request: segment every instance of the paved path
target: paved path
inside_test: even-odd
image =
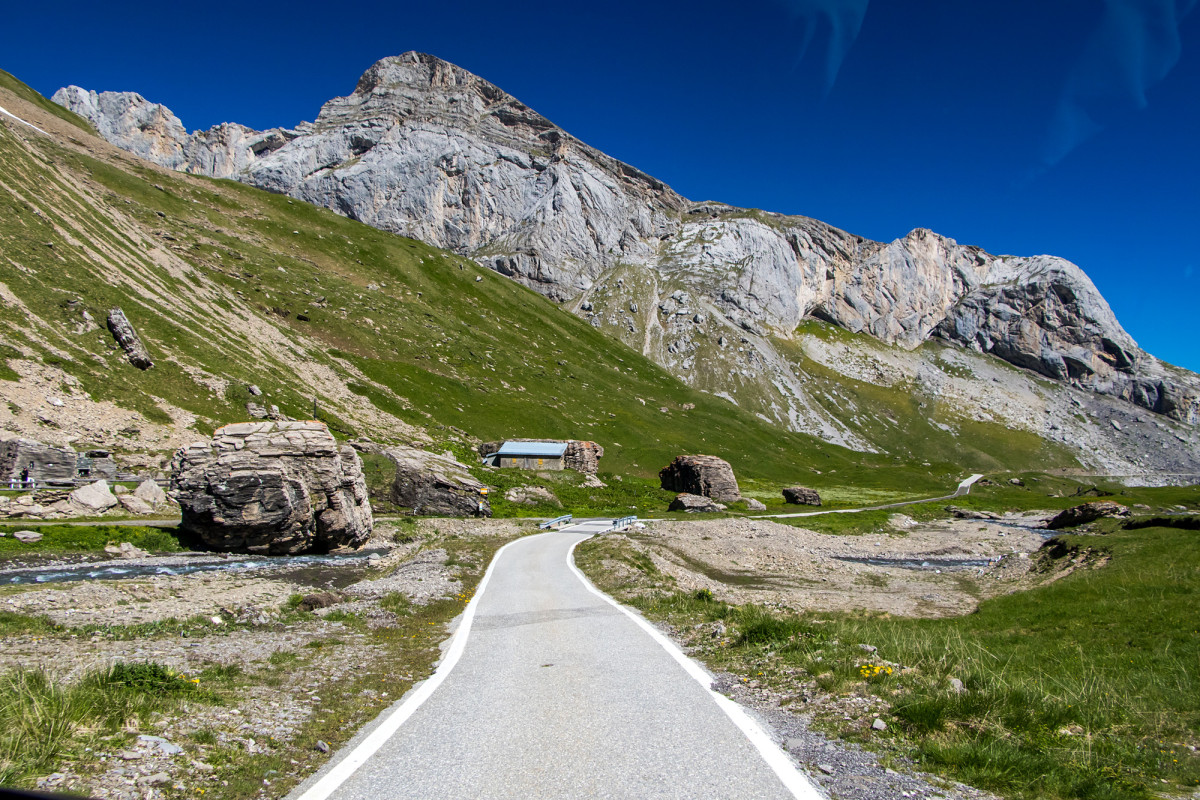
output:
[[[625,610],[590,586],[569,560],[575,545],[612,522],[604,519],[517,540],[500,550],[466,612],[437,672],[334,757],[328,766],[290,795],[305,800],[371,800],[455,798],[767,798],[820,797],[741,707],[708,689],[708,676],[641,618]]]

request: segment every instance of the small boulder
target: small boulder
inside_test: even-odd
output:
[[[731,465],[722,459],[707,455],[682,455],[677,457],[659,473],[661,486],[664,490],[704,496],[720,502],[733,502],[741,499],[741,494]]]
[[[748,497],[744,499],[748,511],[766,511],[766,505],[756,499]]]
[[[1001,515],[991,512],[967,509],[956,506],[946,506],[945,510],[957,518],[963,519],[995,520],[1001,518]]]
[[[343,602],[345,598],[341,595],[333,592],[320,592],[306,595],[302,598],[297,607],[300,611],[310,612],[318,609],[330,607],[339,603]]]
[[[725,510],[726,506],[715,502],[710,498],[699,495],[687,493],[679,493],[671,503],[668,510],[695,513],[706,513],[719,512]]]
[[[152,508],[156,509],[168,503],[168,497],[164,491],[154,479],[146,479],[134,490],[133,495],[147,504]]]
[[[123,494],[118,497],[120,505],[127,511],[132,514],[142,516],[147,516],[154,513],[154,508],[133,494]]]
[[[1053,530],[1076,526],[1097,520],[1101,518],[1122,518],[1130,516],[1130,511],[1126,506],[1110,501],[1100,501],[1087,503],[1064,510],[1054,517],[1047,523],[1046,527]]]
[[[108,554],[119,558],[130,559],[140,559],[149,557],[150,553],[133,545],[129,542],[123,542],[118,545],[110,544],[105,546],[104,551]]]
[[[15,539],[23,543],[33,543],[42,540],[43,536],[42,534],[34,531],[26,530],[14,532],[13,536]]]
[[[549,505],[560,508],[562,504],[554,494],[547,489],[540,487],[526,486],[509,489],[505,494],[505,499],[510,502],[528,506]]]
[[[791,504],[815,506],[821,506],[822,502],[818,492],[812,489],[800,486],[783,488],[782,493],[785,503]]]
[[[118,499],[110,490],[106,480],[101,479],[91,484],[76,489],[69,494],[69,502],[82,513],[100,514],[118,504]]]

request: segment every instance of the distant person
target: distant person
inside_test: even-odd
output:
[[[30,481],[30,470],[28,466],[21,471],[20,477],[20,484],[23,488],[28,485]]]

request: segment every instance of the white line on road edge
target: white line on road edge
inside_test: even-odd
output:
[[[742,707],[727,697],[712,689],[712,677],[644,618],[619,603],[595,587],[590,581],[574,564],[573,553],[578,542],[571,546],[567,555],[567,565],[589,591],[595,594],[630,618],[648,634],[677,662],[682,666],[685,672],[703,687],[722,710],[756,748],[764,759],[791,794],[800,800],[824,800],[823,796],[796,767],[791,760],[758,723],[750,717]]]
[[[426,680],[402,703],[390,712],[388,716],[341,761],[305,792],[296,800],[325,800],[379,749],[415,712],[445,680],[460,659],[465,647],[478,605],[491,576],[504,551],[513,544],[530,537],[523,537],[505,545],[497,551],[465,610],[445,656],[431,677]]]

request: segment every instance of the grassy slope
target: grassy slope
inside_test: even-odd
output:
[[[911,491],[935,490],[953,482],[963,469],[951,459],[913,468],[900,459],[858,455],[808,436],[785,433],[719,399],[690,389],[638,353],[623,347],[542,297],[463,259],[415,241],[384,233],[312,206],[235,183],[168,173],[98,147],[94,154],[34,135],[23,140],[0,128],[0,249],[21,268],[6,273],[5,284],[44,324],[31,336],[23,308],[0,305],[0,320],[16,331],[14,345],[70,372],[96,399],[110,399],[161,423],[168,419],[160,400],[198,416],[197,431],[244,417],[245,384],[256,383],[287,415],[310,417],[314,388],[293,365],[298,359],[326,368],[379,409],[452,443],[461,433],[486,439],[520,435],[595,439],[606,447],[605,469],[649,478],[678,452],[709,452],[726,457],[749,482],[877,485]],[[127,365],[103,329],[79,336],[69,332],[85,309],[101,323],[109,306],[123,306],[160,365],[144,373]],[[320,415],[343,434],[388,437],[353,418],[344,401],[320,397]],[[195,366],[230,382],[224,396],[215,396],[169,361]],[[246,318],[279,332],[268,348],[239,325]],[[816,468],[837,478],[816,481]]]

